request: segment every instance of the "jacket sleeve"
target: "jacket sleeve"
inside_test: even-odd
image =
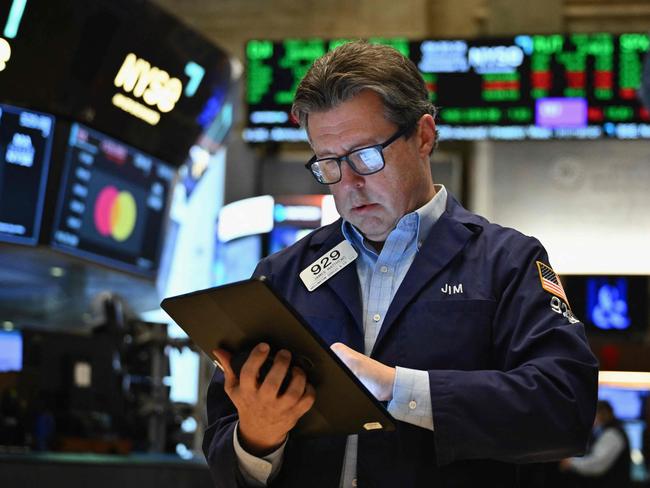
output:
[[[498,261],[494,289],[498,290],[496,310],[492,325],[490,370],[463,371],[455,370],[429,370],[436,449],[440,466],[461,459],[493,459],[509,462],[541,462],[554,460],[582,453],[592,426],[597,398],[597,362],[588,345],[582,324],[555,310],[552,306],[553,294],[542,288],[537,261],[548,264],[548,255],[536,239],[521,239],[519,244],[501,258],[493,256]]]
[[[207,416],[208,426],[205,432],[202,447],[216,487],[221,488],[228,488],[245,487],[246,484],[239,470],[237,458],[234,447],[233,436],[238,417],[236,409],[230,400],[224,389],[224,375],[218,367],[214,373],[208,389],[206,404],[207,404]],[[271,275],[263,259],[258,265],[252,276]]]
[[[208,389],[207,400],[207,408],[208,426],[204,434],[203,445],[203,450],[216,487],[223,488],[233,488],[245,486],[238,468],[233,442],[234,429],[238,418],[236,410],[223,388],[224,376],[218,368],[214,374]]]

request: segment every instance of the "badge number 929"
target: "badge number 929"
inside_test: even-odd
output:
[[[346,239],[317,259],[308,266],[300,273],[300,277],[308,290],[312,291],[318,287],[339,271],[355,260],[358,256],[357,252]]]
[[[310,270],[314,276],[316,276],[329,267],[337,260],[341,257],[341,253],[337,250],[333,249],[326,255],[320,258],[316,263],[311,266]]]

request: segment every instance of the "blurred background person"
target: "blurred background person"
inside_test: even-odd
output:
[[[598,402],[591,442],[584,457],[574,457],[565,459],[560,462],[560,470],[566,475],[564,486],[578,487],[601,487],[624,488],[630,486],[631,482],[630,473],[630,447],[628,438],[619,420],[615,417],[613,409],[609,402],[602,400]]]

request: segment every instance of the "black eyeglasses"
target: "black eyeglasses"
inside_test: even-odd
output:
[[[342,177],[341,167],[342,161],[346,161],[352,170],[358,174],[364,176],[373,174],[382,170],[385,166],[385,162],[382,150],[399,138],[411,130],[412,125],[398,131],[383,143],[356,149],[340,157],[330,157],[318,159],[314,155],[305,166],[312,174],[319,183],[329,185],[334,184],[340,181]]]

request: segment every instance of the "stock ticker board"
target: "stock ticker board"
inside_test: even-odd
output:
[[[650,77],[650,35],[646,33],[629,33],[621,34],[597,33],[593,34],[519,35],[514,37],[465,40],[429,40],[415,41],[402,38],[376,38],[368,41],[392,45],[416,64],[425,79],[430,99],[439,109],[437,123],[441,140],[597,139],[602,138],[635,139],[650,138],[650,113],[642,104],[638,93],[644,76]],[[247,43],[247,86],[248,122],[243,134],[246,141],[253,143],[306,141],[306,134],[291,117],[290,108],[296,88],[314,60],[347,40],[288,39],[283,41],[253,40]]]

